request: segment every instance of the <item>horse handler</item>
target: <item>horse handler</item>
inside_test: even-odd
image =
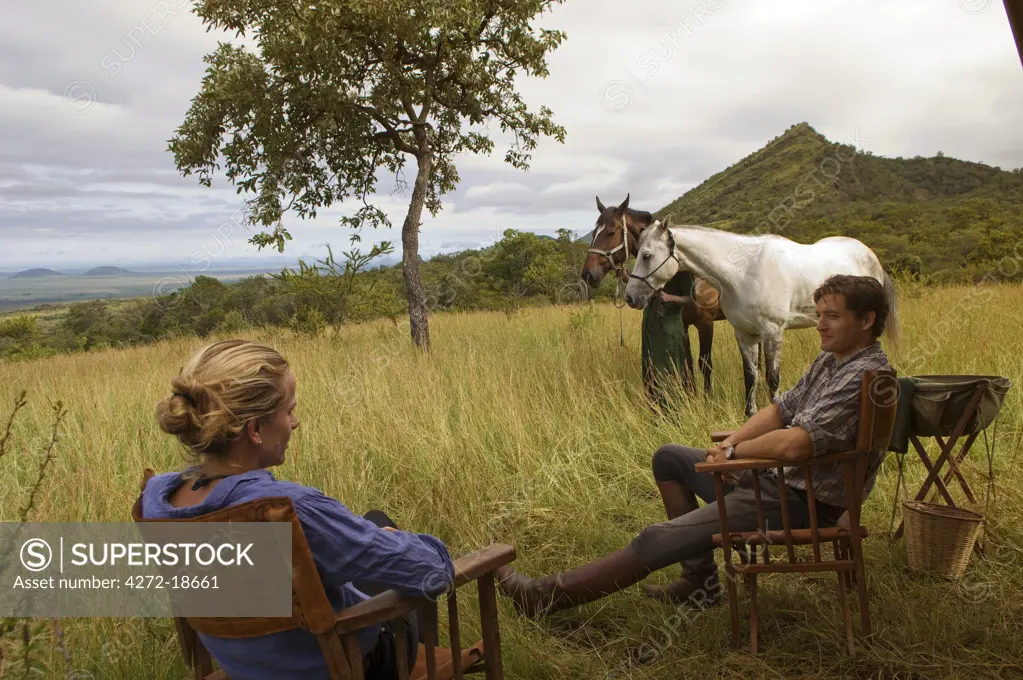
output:
[[[684,390],[694,391],[694,379],[693,362],[690,341],[683,315],[684,306],[694,304],[689,294],[692,286],[692,274],[679,273],[665,285],[663,292],[651,296],[643,312],[641,332],[641,347],[642,377],[645,391],[652,404],[657,403],[663,408],[667,407],[666,393],[671,380],[680,380]]]
[[[668,518],[641,531],[626,547],[570,571],[540,578],[524,577],[507,565],[498,570],[499,587],[521,613],[533,618],[543,610],[555,611],[590,602],[634,584],[651,573],[679,561],[683,577],[665,588],[645,584],[642,591],[648,597],[701,607],[717,604],[723,599],[711,537],[720,531],[719,514],[714,492],[713,474],[694,472],[696,462],[763,457],[793,463],[854,448],[858,431],[860,387],[865,370],[891,370],[878,340],[889,312],[882,284],[869,277],[838,275],[830,277],[814,292],[821,351],[797,384],[751,417],[732,435],[712,449],[698,449],[670,444],[660,447],[653,456],[653,472]],[[818,527],[835,526],[848,505],[841,465],[823,465],[817,472],[814,485]],[[731,531],[756,531],[758,526],[751,471],[745,471],[728,486],[724,503]],[[804,481],[800,476],[786,474],[786,495],[792,528],[809,528],[809,514]],[[781,501],[773,469],[756,472],[770,481],[761,483],[761,501],[767,526],[781,525]],[[863,493],[871,491],[884,451],[871,457]],[[701,498],[707,503],[700,508],[696,498]]]

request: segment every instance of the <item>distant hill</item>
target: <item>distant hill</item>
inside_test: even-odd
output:
[[[935,157],[886,158],[829,141],[805,122],[793,126],[759,150],[718,173],[655,213],[660,219],[671,213],[673,221],[701,224],[735,232],[777,233],[804,243],[835,234],[856,237],[875,250],[886,268],[928,276],[934,281],[977,280],[994,268],[1023,236],[1023,172],[1019,169],[1008,171],[988,165],[946,157],[939,151]],[[1023,268],[1016,266],[1012,272],[1003,270],[1001,278],[1023,278]]]
[[[54,276],[65,276],[62,273],[54,270],[42,268],[32,268],[15,273],[9,278],[32,278]]]
[[[131,274],[132,272],[126,269],[114,266],[101,266],[90,269],[83,276],[113,276]]]

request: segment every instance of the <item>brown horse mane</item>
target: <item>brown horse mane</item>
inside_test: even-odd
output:
[[[655,218],[651,212],[631,208],[627,208],[626,211],[627,216],[644,227],[650,226],[655,220]]]

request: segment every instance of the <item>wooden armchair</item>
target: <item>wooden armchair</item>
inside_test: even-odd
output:
[[[292,616],[280,618],[175,617],[181,651],[196,680],[231,680],[223,670],[214,671],[212,657],[196,633],[232,638],[248,638],[299,628],[308,630],[316,636],[333,680],[360,680],[364,677],[363,658],[358,639],[358,630],[390,620],[399,639],[406,625],[402,615],[414,609],[420,612],[419,620],[428,643],[420,643],[415,666],[409,670],[405,645],[396,644],[400,680],[450,680],[467,674],[484,672],[487,680],[503,680],[503,673],[494,576],[497,569],[517,558],[512,545],[494,544],[454,561],[455,579],[447,597],[451,650],[435,647],[434,619],[437,603],[433,599],[409,597],[390,589],[337,614],[327,597],[293,505],[289,497],[267,497],[185,520],[144,519],[141,514],[141,495],[131,511],[135,522],[195,521],[216,522],[290,522],[292,526]],[[477,581],[483,640],[462,651],[459,630],[457,589],[472,581]],[[142,483],[143,488],[154,471],[146,469]]]
[[[801,464],[786,466],[800,468],[805,476],[810,523],[810,529],[795,529],[791,527],[786,494],[784,490],[784,468],[778,461],[766,459],[733,460],[720,463],[700,463],[695,466],[696,471],[713,473],[720,512],[721,533],[714,535],[714,544],[723,549],[734,646],[739,647],[740,633],[735,579],[741,574],[744,578],[750,591],[750,647],[753,654],[757,654],[757,575],[767,573],[799,573],[833,571],[837,572],[839,597],[843,614],[849,651],[854,654],[853,629],[847,592],[855,585],[858,590],[862,632],[866,636],[871,633],[861,539],[868,537],[868,529],[860,523],[869,452],[884,452],[888,447],[895,421],[898,387],[894,371],[867,371],[863,377],[860,393],[860,420],[855,450],[813,458]],[[729,532],[724,502],[723,474],[774,468],[781,493],[782,530],[767,531],[764,524],[759,475],[753,477],[759,532]],[[818,528],[813,487],[813,470],[826,462],[841,462],[847,498],[855,500],[835,527]],[[796,560],[795,545],[812,545],[812,560]],[[769,547],[773,544],[784,544],[787,558],[772,561]],[[831,542],[835,559],[821,558],[821,542]],[[742,553],[748,550],[749,558],[746,563],[733,563],[733,547]],[[733,430],[712,433],[711,440],[718,443],[731,434]],[[757,546],[763,546],[763,563],[757,563]]]

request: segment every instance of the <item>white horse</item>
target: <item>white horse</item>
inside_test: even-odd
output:
[[[763,343],[769,392],[773,401],[778,389],[784,330],[813,327],[818,321],[812,292],[832,274],[870,275],[883,285],[890,310],[885,326],[886,336],[897,349],[900,333],[894,286],[874,252],[858,240],[846,237],[828,237],[811,244],[801,244],[775,234],[757,235],[738,234],[695,225],[672,226],[669,219],[665,222],[657,222],[642,232],[634,267],[625,291],[625,300],[632,308],[643,308],[651,294],[659,289],[682,268],[705,280],[720,292],[720,306],[729,323],[733,326],[742,357],[746,392],[745,412],[748,418],[756,412],[755,387],[758,377],[758,343]]]

